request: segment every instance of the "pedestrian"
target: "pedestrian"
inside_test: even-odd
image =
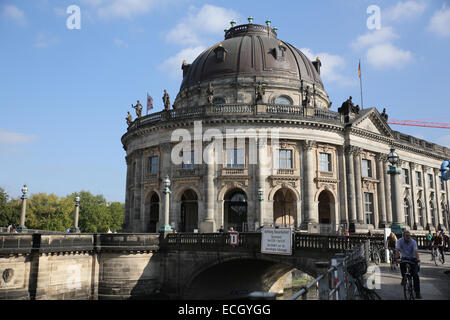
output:
[[[223,226],[221,226],[219,230],[220,233],[223,233],[224,231]]]
[[[12,229],[12,233],[18,233],[16,229],[16,227],[13,223]]]
[[[9,233],[13,232],[12,231],[12,224],[10,224],[9,226],[8,224],[7,231]]]
[[[67,228],[66,231],[66,233],[70,233],[70,228]]]
[[[228,232],[233,232],[234,231],[234,227],[232,226],[231,225],[228,229]]]

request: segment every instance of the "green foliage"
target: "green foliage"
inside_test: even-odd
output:
[[[79,227],[81,232],[91,233],[112,231],[120,230],[124,219],[124,204],[118,202],[114,202],[108,205],[103,195],[93,195],[87,191],[81,191],[61,198],[53,194],[40,193],[31,195],[27,200],[26,225],[29,229],[33,229],[59,231],[64,231],[69,228],[73,227],[75,208],[74,204],[76,195],[80,197],[79,220]],[[20,198],[10,200],[4,189],[0,188],[0,226],[7,226],[12,223],[18,225],[20,221],[21,202]]]

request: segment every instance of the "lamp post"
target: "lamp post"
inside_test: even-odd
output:
[[[258,189],[258,198],[260,207],[260,211],[259,224],[260,222],[259,228],[262,229],[263,227],[263,219],[264,215],[263,210],[264,212],[264,206],[263,202],[264,198],[264,191],[261,185]]]
[[[163,182],[164,182],[164,192],[163,190],[165,200],[164,211],[164,225],[160,227],[160,232],[171,232],[172,230],[171,226],[169,224],[169,215],[170,195],[171,191],[170,190],[170,186],[171,182],[168,175],[166,175],[166,176]]]
[[[390,153],[388,155],[387,159],[391,164],[389,168],[388,173],[391,177],[391,192],[392,206],[393,222],[391,226],[391,231],[395,234],[401,234],[403,230],[403,214],[402,216],[403,205],[400,180],[400,175],[401,171],[397,169],[397,165],[399,162],[399,155],[395,152],[395,148],[391,147]]]
[[[23,194],[21,197],[22,201],[21,214],[20,220],[20,224],[18,228],[17,229],[18,232],[22,232],[26,230],[27,229],[25,225],[26,213],[26,203],[27,197],[26,195],[28,191],[28,189],[26,185],[25,184],[21,190]]]
[[[71,230],[71,233],[80,233],[80,231],[78,227],[79,214],[80,198],[78,195],[76,198],[75,196],[75,213],[74,222],[74,226]]]

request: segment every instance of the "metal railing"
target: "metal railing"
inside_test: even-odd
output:
[[[308,284],[291,296],[288,300],[296,300],[301,297],[302,300],[307,300],[307,295],[310,289],[315,286],[318,286],[318,296],[319,300],[347,300],[349,295],[348,292],[348,277],[346,270],[347,266],[353,261],[359,260],[362,256],[367,261],[370,241],[365,241],[346,253],[345,255],[341,254],[337,254],[331,261],[332,266]],[[328,267],[328,265],[323,263],[317,263],[316,266],[320,268],[320,264],[324,267]]]

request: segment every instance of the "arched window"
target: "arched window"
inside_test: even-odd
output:
[[[410,204],[408,199],[406,198],[404,198],[404,211],[405,223],[409,226],[411,226],[411,220],[410,222],[411,217],[410,210]]]
[[[285,96],[280,96],[278,97],[274,100],[274,104],[285,105],[292,105],[292,101],[289,97]]]
[[[213,100],[213,104],[225,104],[226,102],[226,100],[222,97],[215,97]]]

